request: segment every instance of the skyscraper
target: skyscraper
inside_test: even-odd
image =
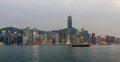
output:
[[[27,26],[26,31],[26,36],[29,36],[30,32],[30,28],[31,27]]]
[[[28,25],[25,32],[25,36],[23,36],[23,43],[24,45],[31,44],[30,38],[31,39],[30,27]]]
[[[67,43],[65,44],[71,44],[71,36],[72,38],[71,34],[72,22],[72,16],[69,15],[68,17],[67,24]]]
[[[72,16],[69,15],[68,18],[67,24],[67,28],[72,28]]]
[[[3,41],[5,44],[6,40],[6,30],[2,30],[2,36],[5,36],[3,37],[4,39]]]

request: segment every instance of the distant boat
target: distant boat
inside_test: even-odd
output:
[[[108,45],[110,43],[106,42],[101,42],[100,45]]]
[[[90,47],[90,43],[88,42],[82,42],[78,44],[72,44],[72,47]]]

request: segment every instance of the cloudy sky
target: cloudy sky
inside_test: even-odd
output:
[[[90,32],[90,33],[94,32],[98,34],[104,35],[109,34],[109,35],[113,34],[119,37],[120,37],[120,0],[0,0],[0,28],[11,26],[11,27],[24,28],[28,25],[30,25],[31,28],[35,28],[35,27],[40,30],[55,30],[65,28],[67,23],[67,16],[70,15],[72,16],[73,20],[73,27],[74,27],[80,30],[80,28],[84,28]]]

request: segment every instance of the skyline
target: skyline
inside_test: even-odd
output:
[[[77,28],[79,30],[82,28],[84,28],[90,32],[90,33],[94,32],[98,34],[106,35],[110,35],[113,34],[118,37],[120,37],[120,30],[118,27],[120,26],[119,22],[120,18],[119,19],[120,13],[120,1],[118,0],[89,0],[91,1],[87,0],[51,0],[52,1],[46,0],[10,0],[0,0],[0,17],[0,28],[9,27],[9,26],[11,27],[24,28],[28,25],[30,25],[31,28],[36,28],[40,30],[44,30],[48,31],[51,30],[55,30],[65,28],[67,28],[67,19],[68,15],[71,15],[72,17],[73,27]]]

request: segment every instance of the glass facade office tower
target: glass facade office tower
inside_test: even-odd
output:
[[[68,18],[67,24],[68,22],[67,26],[68,24],[67,28],[72,28],[72,16],[69,15]]]

